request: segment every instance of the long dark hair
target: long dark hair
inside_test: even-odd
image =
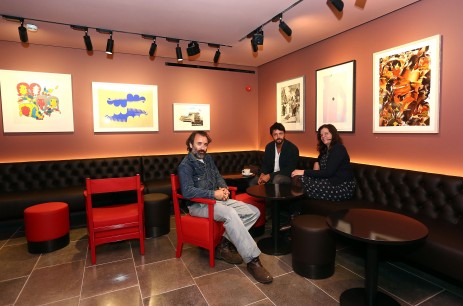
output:
[[[186,141],[187,151],[190,152],[192,148],[191,149],[190,144],[193,145],[194,143],[195,136],[198,134],[202,136],[207,138],[209,145],[212,141],[212,140],[210,136],[209,136],[207,132],[203,131],[195,131],[193,132],[192,132]]]
[[[337,130],[334,125],[330,124],[322,124],[318,129],[317,134],[317,138],[318,142],[317,145],[317,149],[320,154],[326,153],[328,151],[328,147],[322,142],[321,137],[321,131],[323,128],[327,128],[332,135],[331,143],[330,147],[334,147],[332,146],[338,143],[342,145],[343,142]]]

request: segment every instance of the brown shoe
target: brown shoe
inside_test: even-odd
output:
[[[270,283],[273,281],[273,277],[270,274],[262,265],[258,256],[252,260],[252,261],[247,264],[247,269],[249,272],[258,282],[263,283]]]
[[[215,258],[217,259],[221,259],[228,263],[233,264],[240,264],[243,262],[242,258],[236,250],[236,249],[232,243],[225,238],[223,238],[221,243],[216,247],[215,254]]]

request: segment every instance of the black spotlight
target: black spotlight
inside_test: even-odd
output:
[[[215,51],[214,60],[213,58],[214,63],[218,63],[219,59],[221,54],[220,49],[217,49],[216,53]]]
[[[110,36],[107,42],[106,53],[107,54],[111,55],[112,53],[113,55],[114,40],[112,38],[112,33],[109,34]]]
[[[200,50],[198,42],[194,41],[193,41],[188,44],[187,51],[188,56],[194,56],[200,53]]]
[[[264,34],[262,29],[258,29],[253,35],[253,37],[255,44],[259,45],[263,45],[264,38]]]
[[[179,61],[179,62],[183,61],[183,57],[181,48],[178,43],[176,49],[177,61]]]
[[[344,5],[343,1],[341,0],[329,0],[334,7],[340,12],[342,12]]]
[[[254,37],[252,37],[251,40],[251,44],[253,52],[257,52],[258,51],[258,47],[257,42],[256,42]]]
[[[153,41],[150,47],[149,52],[149,56],[153,57],[157,48],[156,40],[154,38]]]
[[[281,18],[280,20],[279,27],[287,36],[291,36],[292,34],[292,30]]]
[[[18,28],[19,35],[21,42],[26,43],[28,42],[28,37],[27,30],[24,26],[24,21],[25,20],[21,19],[21,24]]]
[[[93,49],[93,48],[90,36],[89,37],[87,31],[85,31],[85,36],[83,36],[87,52],[88,51],[92,51]]]

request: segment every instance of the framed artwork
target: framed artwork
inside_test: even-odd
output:
[[[71,75],[67,74],[4,70],[0,70],[0,79],[2,104],[3,126],[5,133],[24,133],[47,132],[74,132],[73,116],[72,87]]]
[[[159,130],[158,113],[158,99],[157,86],[153,85],[144,85],[92,82],[93,104],[94,132],[150,132]]]
[[[320,126],[324,124],[333,124],[339,132],[355,132],[355,96],[356,60],[347,62],[317,70],[316,73],[316,123],[315,130],[317,131]]]
[[[285,126],[286,131],[304,131],[305,127],[304,122],[304,117],[305,111],[304,107],[305,103],[305,78],[303,76],[277,83],[277,96],[276,98],[277,102],[276,109],[277,116],[276,120]]]
[[[210,129],[210,104],[199,104],[177,103],[173,103],[173,115],[174,131],[194,131],[198,130],[209,131]]]
[[[386,50],[374,53],[373,60],[373,133],[438,133],[439,129],[440,64],[440,34],[431,37]]]

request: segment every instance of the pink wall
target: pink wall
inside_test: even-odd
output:
[[[285,80],[304,75],[306,88],[306,132],[291,132],[286,136],[298,145],[303,156],[317,156],[316,147],[315,118],[315,70],[356,59],[356,92],[355,133],[346,133],[342,135],[352,160],[356,162],[408,169],[463,176],[463,164],[461,157],[463,152],[461,91],[462,87],[461,37],[463,2],[459,0],[449,0],[444,2],[437,0],[423,0],[401,10],[329,39],[303,49],[275,61],[259,67],[259,148],[263,149],[265,145],[270,139],[268,128],[276,119],[276,83]],[[372,133],[373,99],[372,70],[373,53],[432,36],[441,34],[442,46],[440,105],[440,129],[438,134],[376,134]]]
[[[116,54],[109,60],[103,52],[95,52],[91,57],[83,50],[33,45],[26,48],[15,42],[0,42],[0,69],[72,74],[74,124],[74,133],[56,133],[0,134],[0,162],[119,156],[150,154],[165,154],[185,152],[186,148],[184,143],[190,132],[173,132],[173,103],[181,102],[210,104],[211,114],[211,134],[213,141],[209,151],[257,150],[257,136],[256,121],[258,110],[257,74],[181,68],[165,66],[163,58],[157,58],[153,61],[146,56]],[[141,133],[94,133],[92,111],[92,82],[101,82],[157,85],[159,101],[159,132]],[[252,87],[251,93],[244,90],[248,84]],[[241,69],[256,70],[248,67],[232,67]],[[4,131],[2,123],[0,123],[0,130]]]

